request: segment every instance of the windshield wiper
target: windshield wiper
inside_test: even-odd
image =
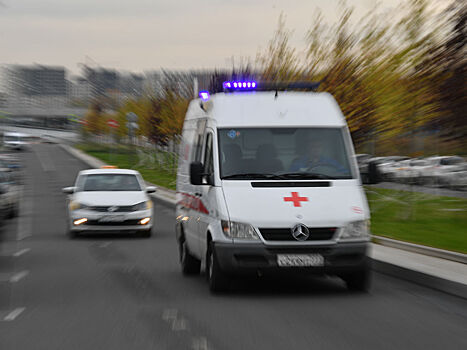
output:
[[[331,176],[319,173],[312,173],[296,172],[293,172],[289,173],[282,173],[278,175],[283,179],[335,179],[336,177]]]
[[[235,174],[229,175],[222,177],[223,180],[232,179],[285,179],[280,175],[274,174],[254,173],[238,173],[240,174]]]

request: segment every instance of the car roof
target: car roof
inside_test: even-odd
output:
[[[4,136],[8,136],[21,137],[27,137],[30,135],[26,134],[17,132],[4,132]]]
[[[86,170],[80,171],[79,175],[83,175],[102,174],[124,174],[135,175],[139,174],[139,172],[135,170],[129,169],[90,169]]]

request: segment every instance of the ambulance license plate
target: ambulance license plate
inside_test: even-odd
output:
[[[277,254],[277,260],[278,266],[283,267],[299,267],[320,266],[324,266],[324,259],[322,255],[318,254]]]
[[[98,221],[103,223],[106,222],[121,222],[125,221],[125,216],[121,215],[108,215],[110,216],[105,216],[101,217]]]

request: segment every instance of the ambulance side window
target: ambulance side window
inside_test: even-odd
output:
[[[196,136],[195,142],[193,150],[193,156],[192,158],[194,162],[199,162],[201,161],[202,147],[202,143],[203,135],[198,133]]]
[[[204,156],[204,173],[209,174],[213,174],[213,137],[211,132],[210,131],[207,135],[206,140]]]
[[[204,136],[206,124],[206,120],[199,120],[197,124],[197,128],[196,133],[195,140],[192,157],[192,161],[195,162],[201,162],[202,150]]]

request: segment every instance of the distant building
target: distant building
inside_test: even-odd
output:
[[[121,94],[131,96],[141,96],[143,92],[143,84],[144,78],[142,75],[131,73],[124,74],[123,73],[118,76],[118,90]]]
[[[27,66],[21,65],[10,65],[4,68],[4,77],[7,90],[8,93],[13,96],[27,96],[31,97],[40,96],[67,96],[67,85],[65,69],[64,67],[58,67],[38,65]]]
[[[84,77],[89,83],[91,88],[91,92],[93,96],[101,96],[106,94],[111,91],[116,91],[118,88],[118,74],[116,70],[101,68],[91,68],[87,66],[84,66],[83,73]]]
[[[7,94],[3,92],[0,92],[0,108],[6,107],[7,105]],[[0,115],[1,117],[1,113],[0,111]]]
[[[91,85],[85,78],[81,77],[72,77],[70,83],[70,90],[69,88],[70,93],[69,96],[72,100],[87,101],[92,97],[92,89]]]

